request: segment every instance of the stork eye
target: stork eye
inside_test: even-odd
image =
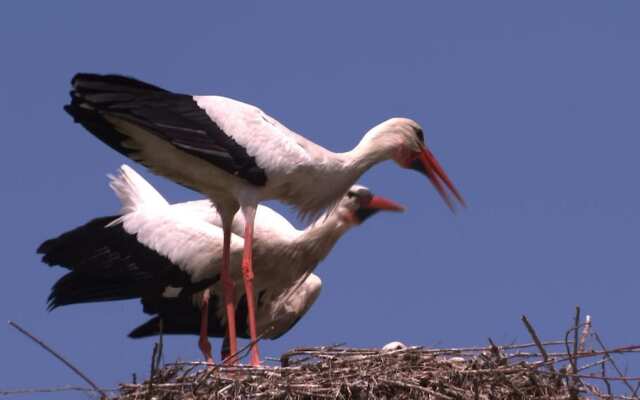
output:
[[[352,198],[357,195],[354,192],[350,191],[347,192],[347,196],[348,198]]]
[[[414,128],[415,133],[419,139],[420,141],[420,142],[424,143],[424,137],[423,130],[420,128]]]

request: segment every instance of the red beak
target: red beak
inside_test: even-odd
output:
[[[358,223],[363,223],[367,219],[374,215],[380,211],[391,211],[402,212],[405,208],[401,205],[390,200],[374,194],[366,204],[362,204],[354,213],[354,217]]]
[[[405,208],[403,206],[393,201],[380,196],[374,195],[368,203],[367,202],[366,208],[383,210],[404,212]]]
[[[421,151],[416,162],[412,163],[411,168],[419,171],[425,174],[429,179],[449,208],[455,213],[455,207],[449,193],[445,189],[445,185],[462,206],[467,207],[464,200],[432,153],[426,147],[422,147]]]

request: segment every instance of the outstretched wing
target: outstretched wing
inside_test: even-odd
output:
[[[78,74],[72,79],[71,103],[64,108],[74,119],[101,140],[117,151],[146,165],[158,173],[172,178],[187,175],[179,182],[198,190],[197,179],[189,179],[189,174],[197,174],[198,171],[187,172],[179,171],[190,157],[194,157],[259,186],[265,185],[267,178],[264,169],[257,165],[255,158],[235,140],[234,135],[242,134],[243,126],[237,126],[234,132],[226,131],[199,106],[193,96],[174,93],[132,78],[114,75]],[[225,98],[226,111],[232,113],[248,105]]]
[[[53,285],[49,298],[49,309],[70,304],[130,299],[153,293],[163,293],[166,287],[187,287],[197,291],[196,286],[208,285],[214,282],[217,276],[212,277],[205,282],[192,282],[190,275],[169,259],[141,243],[135,235],[127,232],[122,225],[108,226],[118,219],[117,215],[95,219],[58,237],[46,241],[37,249],[38,253],[43,255],[42,261],[51,266],[60,266],[71,270]]]

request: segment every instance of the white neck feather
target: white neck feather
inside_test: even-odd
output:
[[[339,238],[353,225],[338,208],[328,214],[323,215],[301,233],[294,241],[292,247],[297,254],[293,255],[304,259],[310,263],[316,264],[323,260],[330,252]]]
[[[401,144],[402,136],[395,132],[401,128],[396,125],[385,122],[369,130],[354,149],[341,155],[352,165],[350,166],[361,174],[376,164],[386,160],[392,159],[395,151]]]

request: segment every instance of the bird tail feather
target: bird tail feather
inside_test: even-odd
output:
[[[110,186],[122,204],[121,215],[125,215],[137,211],[141,206],[162,207],[170,205],[167,201],[155,188],[133,169],[124,163],[120,168],[117,176],[109,175],[110,181]],[[113,225],[120,221],[114,221]]]

